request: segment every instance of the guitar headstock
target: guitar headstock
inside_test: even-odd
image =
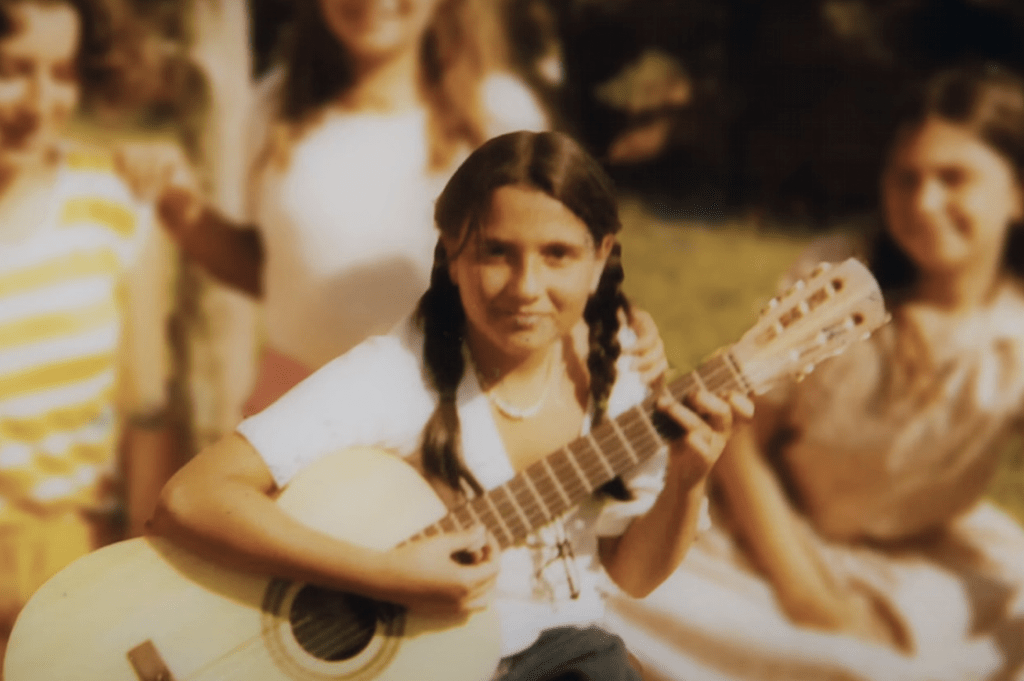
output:
[[[750,389],[756,394],[765,392],[781,379],[789,377],[801,378],[812,370],[818,362],[840,353],[852,343],[865,339],[876,329],[889,320],[879,286],[866,266],[853,257],[839,264],[820,263],[806,279],[799,280],[783,294],[771,300],[756,323],[731,349],[731,353]]]

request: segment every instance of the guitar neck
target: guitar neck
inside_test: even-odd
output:
[[[651,397],[612,419],[605,419],[588,433],[532,464],[507,482],[454,508],[449,514],[410,539],[414,540],[483,524],[503,549],[518,543],[532,532],[584,500],[601,486],[654,455],[671,435],[674,426],[654,410],[654,398]],[[668,388],[674,398],[680,399],[696,388],[705,387],[714,392],[733,389],[749,393],[749,388],[729,350],[715,355],[693,371],[670,382]]]

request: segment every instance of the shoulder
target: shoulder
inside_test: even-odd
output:
[[[533,91],[520,78],[509,72],[496,72],[487,76],[481,84],[481,100],[487,120],[487,130],[489,137],[520,130],[542,131],[550,128],[549,118]]]
[[[116,172],[111,151],[89,147],[74,147],[68,149],[64,157],[59,188],[59,224],[63,227],[87,224],[99,228],[125,241],[133,241],[138,235],[142,226],[142,207],[136,202],[127,186]]]

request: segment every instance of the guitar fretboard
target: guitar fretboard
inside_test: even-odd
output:
[[[418,533],[409,541],[484,524],[502,549],[518,543],[536,529],[548,523],[585,499],[599,487],[651,457],[662,447],[672,427],[655,413],[653,397],[611,419],[605,419],[590,432],[532,464],[507,482],[455,508],[441,520]],[[733,389],[749,393],[749,388],[730,353],[726,351],[716,355],[691,372],[672,381],[667,388],[678,400],[696,388],[705,387],[714,392]]]

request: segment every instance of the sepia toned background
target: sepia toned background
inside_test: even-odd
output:
[[[874,218],[877,177],[895,94],[909,77],[945,63],[968,58],[1024,65],[1024,3],[1007,0],[499,0],[516,47],[509,59],[548,108],[557,127],[572,133],[608,166],[621,191],[627,293],[658,320],[673,365],[684,370],[715,349],[738,338],[773,292],[777,278],[812,239],[828,230],[865,228]],[[178,138],[204,169],[207,186],[227,213],[241,212],[240,115],[257,79],[270,68],[293,11],[289,0],[105,0],[115,9],[112,30],[121,34],[122,78],[135,79],[128,88],[110,86],[118,97],[94,102],[76,128],[82,137],[106,136],[129,125],[140,136]],[[176,359],[176,401],[192,450],[230,426],[236,417],[213,385],[228,385],[244,395],[255,310],[246,300],[215,285],[168,250],[168,296],[175,311],[170,328]],[[1012,443],[990,495],[1024,522],[1024,456],[1020,442]]]

